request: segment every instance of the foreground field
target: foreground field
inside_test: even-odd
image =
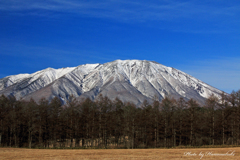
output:
[[[187,149],[132,149],[134,150],[128,149],[82,149],[76,150],[78,149],[32,149],[10,148],[0,148],[0,159],[9,160],[15,159],[34,160],[76,160],[98,160],[96,159],[105,160],[146,160],[171,159],[175,160],[180,159],[212,159],[223,160],[240,159],[240,147],[234,148],[209,148]]]

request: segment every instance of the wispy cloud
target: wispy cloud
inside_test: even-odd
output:
[[[240,11],[240,4],[231,4],[227,6],[216,3],[217,4],[212,4],[208,2],[204,2],[200,3],[195,1],[187,1],[165,0],[160,2],[151,0],[146,2],[134,0],[123,1],[117,0],[104,0],[106,1],[98,0],[83,1],[69,0],[50,0],[46,1],[36,0],[20,0],[22,1],[14,0],[9,0],[0,2],[0,11],[9,11],[11,12],[41,10],[46,11],[68,12],[82,15],[95,17],[106,18],[111,18],[126,21],[132,20],[136,21],[163,20],[169,20],[183,18],[211,19],[212,20],[219,18],[233,16],[237,16]],[[27,11],[26,14],[30,14]]]
[[[83,0],[79,1],[75,0],[50,0],[46,1],[38,0],[7,0],[5,1],[0,1],[0,12],[12,15],[24,16],[27,15],[43,17],[49,19],[53,18],[62,19],[62,16],[70,14],[75,16],[105,19],[123,23],[138,23],[147,25],[150,27],[178,32],[198,34],[206,34],[239,33],[240,21],[240,2],[236,2],[232,3],[228,1],[214,1],[210,2],[206,0],[199,1],[175,0],[163,0],[161,1],[151,0],[146,1],[138,0]]]
[[[239,57],[231,58],[221,57],[221,58],[209,60],[201,61],[196,61],[192,63],[181,66],[181,70],[211,85],[228,93],[231,93],[231,91],[235,90],[235,91],[240,89],[240,59]]]

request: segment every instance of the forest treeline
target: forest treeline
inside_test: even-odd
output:
[[[202,107],[193,99],[186,101],[182,98],[178,99],[167,97],[160,102],[156,100],[150,105],[146,100],[142,104],[140,108],[131,103],[124,103],[118,99],[112,101],[106,97],[100,96],[95,102],[88,99],[78,102],[75,97],[70,97],[68,102],[63,106],[61,101],[56,97],[50,102],[43,98],[37,104],[34,100],[26,101],[20,100],[18,101],[12,97],[0,96],[0,147],[18,147],[41,148],[75,147],[84,148],[149,148],[185,146],[220,145],[239,145],[240,137],[240,90],[229,94],[222,93],[220,100],[213,96],[206,99],[205,103]]]

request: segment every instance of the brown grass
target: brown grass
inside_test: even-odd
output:
[[[177,160],[181,159],[186,160],[195,159],[199,159],[202,157],[198,155],[201,153],[205,154],[202,158],[203,160],[208,159],[226,160],[227,159],[231,160],[232,159],[240,159],[240,147],[236,147],[232,148],[199,148],[195,149],[191,148],[187,149],[144,149],[89,149],[32,149],[10,148],[0,148],[0,159],[13,160],[17,159],[36,160],[95,160],[99,159],[102,160],[155,160],[164,159],[168,160],[170,159]],[[234,156],[220,155],[213,156],[211,155],[206,155],[210,152],[213,154],[221,154],[232,153],[234,150]],[[189,151],[192,154],[197,154],[194,156],[186,155]]]

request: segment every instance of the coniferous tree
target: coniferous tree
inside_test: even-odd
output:
[[[219,108],[218,103],[218,98],[213,95],[212,95],[206,100],[205,107],[207,108],[208,112],[209,125],[210,127],[209,126],[210,130],[209,132],[211,139],[211,144],[214,145],[215,143],[215,131],[216,125],[215,127],[216,123],[215,125],[216,121],[216,114],[215,116],[216,109],[218,109]]]
[[[61,113],[63,110],[61,101],[58,97],[54,97],[48,105],[47,105],[45,101],[44,105],[44,112],[43,117],[44,115],[45,119],[49,119],[49,125],[48,123],[50,133],[49,136],[50,138],[53,142],[53,147],[56,147],[57,143],[57,139],[61,140],[61,135],[58,133],[61,133],[61,128],[63,124],[60,117]],[[48,109],[46,108],[45,107],[48,106]]]
[[[114,108],[113,117],[116,117],[112,119],[114,120],[113,121],[114,131],[115,143],[117,143],[117,148],[120,145],[121,141],[121,137],[124,133],[123,134],[124,126],[124,109],[123,111],[124,106],[123,102],[120,99],[116,98],[113,103],[113,110]]]
[[[152,114],[153,114],[152,111],[152,106],[145,100],[142,105],[141,107],[142,111],[142,116],[141,114],[142,120],[141,119],[142,127],[142,138],[144,145],[144,146],[148,147],[147,146],[151,145],[151,140],[152,142],[154,129],[152,122],[153,122],[153,118],[154,118]]]
[[[177,102],[177,114],[179,122],[179,128],[178,126],[179,130],[179,145],[182,145],[182,139],[183,135],[184,131],[183,133],[184,124],[184,120],[185,112],[187,105],[185,100],[181,97]]]
[[[160,114],[159,116],[160,109],[159,111],[160,107],[160,103],[158,99],[156,97],[155,100],[153,102],[153,112],[154,116],[153,114],[154,118],[154,147],[156,148],[158,147],[159,139],[159,123],[160,117],[159,118]]]
[[[17,124],[17,115],[16,111],[17,103],[15,97],[11,96],[9,97],[8,98],[8,112],[6,116],[6,119],[8,119],[7,124],[9,132],[8,135],[9,135],[8,138],[8,146],[10,146],[10,147],[14,144],[16,147],[17,140],[16,136]]]
[[[195,136],[196,132],[195,134],[197,124],[196,121],[196,117],[197,113],[196,115],[197,107],[199,106],[197,102],[193,99],[190,99],[187,103],[189,112],[190,122],[190,134],[189,141],[189,145],[193,146],[194,144],[195,137],[196,135]]]
[[[25,114],[23,116],[26,129],[27,127],[28,139],[28,147],[31,148],[32,148],[33,138],[35,133],[36,125],[36,110],[37,106],[36,102],[32,99],[31,98],[29,102],[24,102],[23,100],[22,104],[23,102],[23,111]]]
[[[37,120],[36,118],[36,125],[37,125],[36,127],[38,131],[38,142],[40,147],[43,147],[43,141],[47,139],[45,135],[47,134],[48,130],[45,129],[47,129],[48,117],[48,112],[47,112],[49,105],[48,107],[48,102],[45,98],[41,98],[43,99],[40,99],[39,104],[37,107],[36,112],[37,110],[36,116]]]
[[[66,128],[67,129],[66,132],[67,135],[66,136],[67,139],[70,139],[70,147],[73,147],[73,141],[75,137],[75,135],[76,131],[75,133],[76,127],[75,129],[76,117],[77,119],[76,114],[77,112],[79,107],[78,106],[79,103],[78,103],[77,99],[73,96],[71,95],[68,100],[65,106],[64,114],[65,113],[64,125]]]
[[[239,140],[240,136],[239,138],[240,134],[240,91],[239,89],[236,93],[236,119],[237,127],[236,125],[237,129],[236,127],[237,132],[236,139],[237,145],[239,145]]]
[[[8,104],[9,106],[9,100],[3,95],[1,95],[0,100],[0,146],[3,146],[6,142],[3,140],[7,138],[5,138],[6,133],[5,133],[7,129],[7,117],[9,110]]]
[[[162,101],[160,107],[161,105],[161,110],[163,118],[164,134],[163,133],[164,137],[164,147],[170,147],[170,143],[169,139],[172,138],[173,134],[172,135],[173,131],[173,122],[174,124],[173,119],[173,112],[174,108],[173,110],[175,104],[174,103],[174,99],[168,98],[170,97],[165,97]],[[172,143],[171,144],[172,146]]]
[[[134,140],[135,140],[136,123],[136,106],[132,103],[126,103],[124,106],[123,111],[124,109],[124,116],[125,132],[126,137],[127,136],[126,146],[129,150],[130,146],[133,150],[135,142]]]
[[[97,107],[99,114],[99,120],[98,118],[99,126],[99,137],[102,139],[104,148],[108,148],[107,147],[109,136],[109,128],[108,128],[110,124],[109,125],[110,115],[109,113],[112,109],[112,104],[111,100],[107,97],[103,97],[101,94],[98,98],[97,103]]]
[[[229,118],[229,125],[228,129],[229,127],[228,131],[229,131],[231,136],[230,136],[232,146],[234,143],[235,135],[236,133],[235,128],[236,124],[237,110],[236,92],[235,91],[231,91],[233,92],[228,96],[228,102],[230,103],[231,109],[231,116],[227,117]]]

